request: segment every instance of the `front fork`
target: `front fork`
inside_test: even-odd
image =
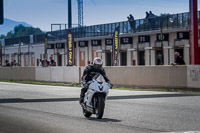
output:
[[[93,109],[95,109],[99,106],[97,105],[98,103],[98,96],[95,96],[93,99]]]
[[[104,103],[105,101],[106,94],[102,93],[96,93],[98,94],[94,94],[93,100],[92,104],[93,102],[93,109],[96,109],[98,106],[98,97],[103,97],[104,99]]]

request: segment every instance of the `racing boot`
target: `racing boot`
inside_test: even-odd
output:
[[[81,91],[79,102],[81,105],[82,105],[84,101],[85,93],[87,90],[88,89],[82,88]]]

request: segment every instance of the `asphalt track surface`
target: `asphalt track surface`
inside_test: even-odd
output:
[[[103,118],[100,120],[96,119],[94,115],[88,119],[83,116],[81,108],[78,102],[80,92],[80,88],[36,85],[30,85],[11,83],[6,83],[0,82],[0,133],[131,133],[135,132],[138,133],[142,132],[146,133],[153,132],[177,132],[196,131],[200,131],[200,95],[174,93],[158,92],[127,91],[121,90],[110,90],[109,96],[107,101]]]

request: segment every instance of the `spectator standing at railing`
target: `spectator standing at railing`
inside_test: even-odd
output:
[[[150,29],[154,29],[155,25],[154,27],[155,23],[155,20],[152,18],[158,17],[152,13],[152,11],[147,12],[146,10],[146,16],[145,19],[147,24],[148,22],[148,28]]]
[[[48,67],[49,66],[49,62],[46,58],[44,61],[44,67]]]
[[[157,16],[151,12],[153,11],[151,11],[147,12],[146,10],[146,15],[145,19],[155,18]]]
[[[45,67],[49,66],[48,65],[47,59],[44,60],[40,59],[40,66]]]
[[[151,10],[149,13],[149,17],[147,18],[155,18],[157,16],[153,14]]]
[[[131,14],[127,17],[128,21],[134,21],[134,18],[132,14]]]
[[[10,66],[10,64],[8,60],[5,60],[5,66]]]
[[[41,58],[40,61],[39,66],[43,66],[43,60]]]
[[[134,18],[132,14],[131,13],[128,17],[127,16],[129,23],[133,32],[135,32],[135,23]]]
[[[130,17],[130,21],[134,21],[134,18],[131,13],[129,16]]]
[[[16,65],[16,60],[14,60],[11,62],[11,66],[16,66],[17,64]]]
[[[53,56],[50,56],[50,60],[49,64],[50,66],[54,66],[54,61],[52,57]]]
[[[148,19],[149,18],[149,14],[146,10],[146,15],[145,19]]]

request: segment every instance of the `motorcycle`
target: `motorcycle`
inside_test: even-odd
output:
[[[92,80],[87,83],[88,85],[88,89],[86,93],[85,94],[84,101],[82,105],[81,105],[82,107],[83,115],[87,118],[94,114],[96,115],[96,118],[101,119],[103,116],[104,112],[105,102],[106,102],[109,91],[112,87],[112,84],[105,82],[105,79],[104,81],[100,81],[96,80],[99,78],[101,79],[104,77],[100,75],[102,74],[96,74],[93,78]]]

